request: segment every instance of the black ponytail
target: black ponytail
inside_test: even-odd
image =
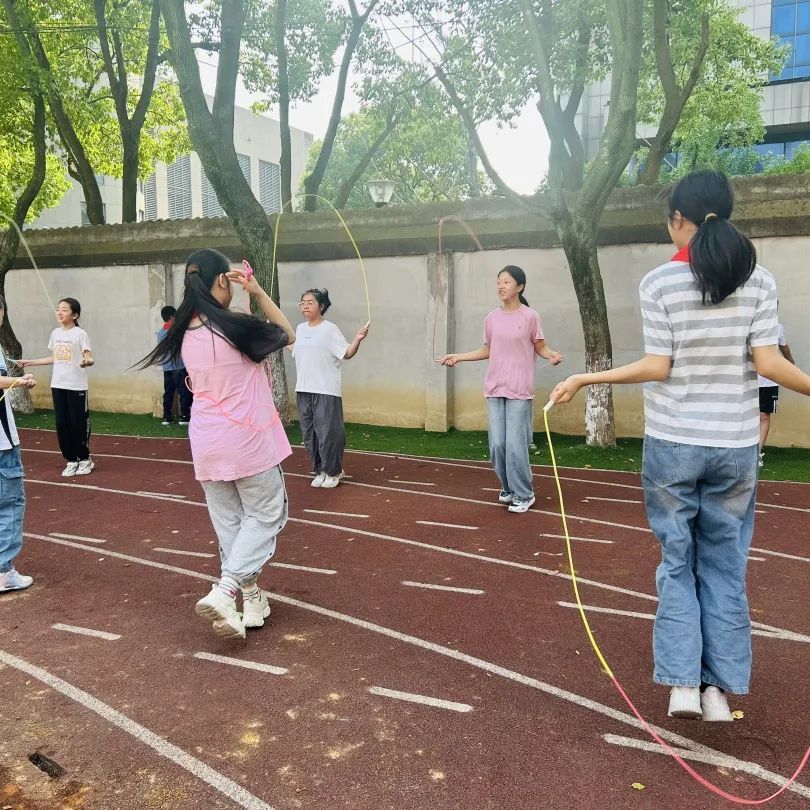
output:
[[[699,227],[689,243],[689,254],[692,273],[700,287],[704,303],[719,304],[746,282],[754,271],[757,261],[756,250],[752,242],[729,221],[734,205],[733,190],[727,177],[723,173],[706,170],[692,173],[682,178],[670,192],[668,202],[670,220],[678,213]]]
[[[224,255],[213,249],[200,249],[187,258],[183,300],[177,311],[174,322],[160,342],[136,367],[141,369],[167,361],[180,361],[183,338],[193,318],[201,315],[206,328],[222,337],[242,354],[257,364],[270,354],[284,347],[288,342],[288,335],[284,329],[252,315],[232,311],[223,307],[212,294],[211,290],[218,277],[229,272],[231,264]]]
[[[523,290],[518,295],[520,303],[528,307],[529,304],[523,293],[525,292],[526,280],[526,275],[522,268],[514,265],[507,265],[498,274],[498,276],[505,272],[511,276],[519,286],[523,285]]]

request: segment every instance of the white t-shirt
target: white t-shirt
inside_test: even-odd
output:
[[[60,326],[52,332],[48,346],[53,353],[54,360],[51,387],[68,390],[83,391],[88,390],[88,383],[86,370],[80,366],[83,356],[83,352],[91,349],[89,338],[84,330],[76,326],[68,330]]]
[[[339,328],[331,322],[325,320],[313,328],[306,322],[299,324],[296,330],[296,340],[293,347],[297,375],[296,392],[312,393],[341,396],[341,375],[340,364],[345,355],[349,345]]]
[[[785,330],[781,322],[778,326],[778,346],[786,346],[787,344]],[[776,387],[778,384],[761,375],[758,375],[758,383],[759,387]]]
[[[0,426],[0,451],[7,450],[19,445],[19,438],[16,427],[10,400],[11,399],[8,395],[8,389],[5,390],[6,395],[0,406],[5,409],[6,419],[11,442],[4,429]],[[0,373],[4,376],[8,376],[8,364],[1,348],[0,350]]]

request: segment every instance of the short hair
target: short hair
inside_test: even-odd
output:
[[[162,318],[164,322],[175,316],[177,311],[176,308],[170,305],[162,306],[160,313]]]

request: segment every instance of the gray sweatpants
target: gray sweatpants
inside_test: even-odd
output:
[[[312,460],[315,473],[323,472],[330,476],[337,476],[342,470],[343,455],[345,446],[345,430],[343,418],[342,398],[330,395],[302,392],[297,392],[297,405],[304,444]]]
[[[282,472],[279,465],[261,473],[233,481],[202,481],[209,514],[219,541],[222,576],[232,576],[240,585],[248,583],[257,577],[262,567],[275,553],[277,535],[285,526],[288,516],[288,501]]]

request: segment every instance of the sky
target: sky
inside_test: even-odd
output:
[[[480,130],[481,139],[496,170],[516,192],[529,194],[535,191],[547,169],[549,148],[548,137],[536,107],[530,104],[522,113],[513,128],[499,128],[493,123],[483,125]],[[336,79],[333,75],[324,81],[318,94],[311,100],[292,109],[290,116],[291,125],[312,133],[317,140],[322,137],[327,127],[333,99]],[[200,63],[201,75],[206,92],[212,93],[215,84],[216,68],[207,60]],[[344,104],[344,114],[356,111],[359,107],[358,99],[349,88]],[[237,93],[237,104],[248,107],[255,99],[241,86]],[[277,111],[271,110],[268,115],[277,119]]]

